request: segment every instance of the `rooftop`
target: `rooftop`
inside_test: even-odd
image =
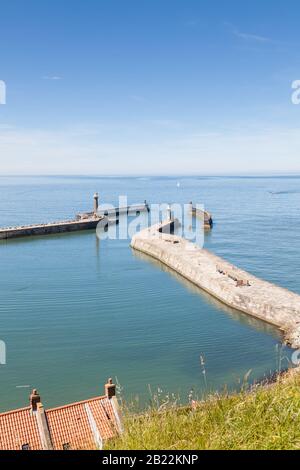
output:
[[[95,448],[102,449],[104,441],[118,435],[121,431],[121,423],[118,405],[115,395],[115,386],[110,378],[105,387],[105,395],[51,409],[44,410],[39,394],[35,389],[30,396],[30,406],[25,408],[13,410],[0,414],[0,450],[63,450]]]

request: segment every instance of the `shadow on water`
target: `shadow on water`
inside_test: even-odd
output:
[[[258,331],[272,336],[280,341],[283,339],[283,334],[278,328],[268,323],[239,311],[228,306],[194,284],[161,262],[141,252],[134,250],[132,250],[133,255],[138,259],[152,264],[154,266],[162,271],[167,273],[173,277],[189,291],[193,294],[199,295],[209,304],[219,311],[226,312],[233,320],[250,327]]]

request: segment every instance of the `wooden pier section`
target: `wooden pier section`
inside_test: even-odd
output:
[[[177,222],[176,220],[170,220],[143,230],[132,238],[131,247],[156,259],[175,271],[194,284],[207,292],[228,306],[278,327],[284,334],[285,342],[295,348],[300,348],[300,295],[260,279],[242,270],[210,252],[197,246],[181,237],[172,234]]]

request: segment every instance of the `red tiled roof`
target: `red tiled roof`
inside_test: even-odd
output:
[[[89,406],[101,437],[104,440],[113,437],[116,433],[114,413],[110,401],[105,397],[97,397],[92,399],[49,410],[46,411],[50,434],[54,449],[59,450],[63,449],[63,444],[68,444],[71,449],[85,449],[94,445],[94,438],[85,405]]]
[[[28,444],[31,451],[32,450],[37,450],[42,449],[42,446],[37,423],[35,416],[32,415],[30,407],[0,414],[0,450],[22,450],[22,446]]]
[[[86,449],[96,448],[96,443],[112,438],[118,434],[118,427],[119,419],[113,403],[114,397],[110,399],[108,396],[100,396],[95,398],[47,410],[43,411],[43,407],[37,409],[35,413],[32,412],[30,407],[0,414],[0,450],[21,450],[23,445],[28,445],[30,450],[42,450],[45,434],[48,436],[48,440],[52,446],[54,450],[63,450],[64,448],[77,449]],[[44,413],[45,420],[43,425],[41,422],[39,413]],[[39,418],[40,428],[38,425]]]
[[[97,426],[101,435],[104,440],[114,437],[116,434],[117,426],[116,417],[112,405],[111,400],[104,397],[100,400],[89,400],[89,406],[91,410]]]

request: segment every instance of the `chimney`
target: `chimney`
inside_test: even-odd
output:
[[[105,385],[105,394],[108,399],[110,399],[116,395],[116,386],[113,382],[111,378],[109,378],[107,383]]]
[[[38,403],[42,402],[41,401],[41,398],[36,389],[33,389],[33,390],[30,396],[30,404],[31,412],[36,412],[37,410]]]

